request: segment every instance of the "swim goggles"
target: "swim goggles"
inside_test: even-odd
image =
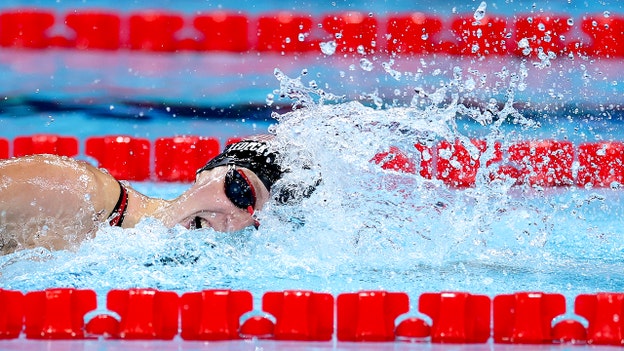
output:
[[[225,176],[224,187],[226,197],[237,207],[247,211],[251,215],[254,222],[254,226],[257,230],[260,224],[255,215],[255,206],[257,197],[256,194],[255,189],[248,177],[240,170],[233,165],[230,164]]]

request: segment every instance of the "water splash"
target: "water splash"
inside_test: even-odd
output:
[[[366,106],[363,102],[347,101],[320,88],[316,81],[304,82],[307,73],[293,79],[277,68],[274,73],[279,85],[270,100],[288,100],[294,109],[273,115],[277,123],[271,128],[283,162],[296,171],[286,174],[282,183],[315,182],[321,176],[322,180],[310,197],[291,205],[268,204],[259,215],[262,225],[258,231],[248,230],[230,235],[207,230],[191,231],[178,227],[169,230],[153,220],[145,220],[132,229],[101,227],[96,236],[73,251],[28,250],[0,258],[0,287],[27,290],[58,286],[94,288],[103,293],[110,288],[151,287],[181,292],[209,288],[247,289],[258,295],[267,290],[306,289],[336,293],[366,289],[385,289],[415,294],[423,291],[464,290],[489,294],[522,290],[541,290],[570,292],[623,289],[621,267],[624,244],[618,219],[623,217],[618,193],[579,189],[568,190],[515,187],[511,182],[489,182],[489,166],[479,169],[476,187],[462,190],[451,189],[440,181],[415,174],[385,170],[370,160],[395,146],[417,160],[428,155],[418,153],[413,145],[434,146],[439,139],[459,140],[483,166],[493,151],[478,152],[466,134],[467,129],[478,129],[490,146],[496,140],[506,145],[514,139],[503,127],[533,128],[538,124],[515,109],[515,93],[526,85],[527,66],[521,65],[516,71],[502,69],[497,76],[505,81],[503,99],[487,99],[480,104],[471,103],[472,92],[480,86],[481,74],[454,67],[451,80],[433,88],[427,84],[411,91],[408,104]]]

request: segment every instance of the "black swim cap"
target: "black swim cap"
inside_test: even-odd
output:
[[[277,157],[277,152],[271,149],[268,143],[264,141],[252,140],[242,140],[242,141],[228,145],[224,151],[211,160],[202,168],[197,171],[197,173],[215,168],[221,166],[234,165],[248,169],[254,173],[262,182],[269,192],[272,186],[281,178],[283,171],[276,161]]]
[[[288,168],[282,168],[278,161],[279,153],[265,141],[253,140],[244,140],[227,146],[223,152],[212,159],[203,167],[196,172],[198,173],[221,166],[234,165],[248,169],[254,173],[261,181],[270,193],[271,189],[282,177],[286,173],[294,171]],[[294,204],[311,195],[322,180],[319,174],[310,181],[296,181],[287,183],[281,182],[272,197],[280,204]],[[311,165],[304,162],[301,170],[311,170]]]

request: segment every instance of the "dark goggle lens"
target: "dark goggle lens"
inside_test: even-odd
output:
[[[250,206],[254,208],[256,199],[252,187],[244,176],[234,169],[229,169],[225,178],[225,193],[229,200],[236,206],[242,209],[247,210]]]

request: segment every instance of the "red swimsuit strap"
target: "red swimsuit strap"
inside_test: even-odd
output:
[[[128,202],[128,193],[126,187],[118,181],[120,188],[120,193],[119,198],[114,208],[109,216],[109,224],[112,226],[117,226],[121,227],[126,213]]]

